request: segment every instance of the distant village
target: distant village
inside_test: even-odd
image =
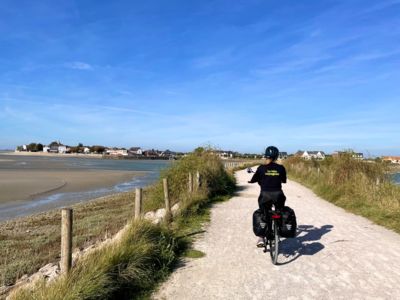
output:
[[[280,155],[280,159],[284,159],[291,156],[295,156],[300,157],[306,160],[323,160],[327,158],[328,157],[337,157],[341,155],[346,155],[344,154],[350,155],[353,159],[360,160],[365,160],[364,154],[362,153],[355,152],[351,150],[343,151],[336,151],[331,154],[325,154],[325,152],[321,151],[302,151],[300,150],[295,153],[290,155],[289,155],[285,152],[281,152]],[[377,159],[391,163],[398,164],[400,164],[400,156],[384,156],[376,158]]]
[[[134,158],[141,159],[139,158],[156,159],[175,159],[186,154],[185,153],[168,150],[163,150],[163,151],[154,149],[144,150],[140,147],[121,148],[115,147],[109,147],[98,145],[90,146],[86,146],[80,143],[76,146],[71,146],[65,145],[58,141],[54,141],[48,145],[44,145],[40,143],[35,143],[25,144],[17,147],[15,151],[18,152],[38,152],[60,154],[82,154],[91,155],[89,154],[102,155],[103,157],[118,158]]]
[[[120,158],[143,159],[177,159],[188,154],[184,152],[177,152],[169,150],[163,150],[149,149],[145,150],[140,147],[121,148],[115,147],[107,147],[98,145],[90,146],[85,146],[81,143],[76,146],[71,146],[65,145],[58,141],[54,141],[48,145],[44,145],[40,143],[32,143],[19,146],[14,150],[17,152],[39,152],[48,153],[69,154],[73,153],[80,154],[94,154],[101,155],[106,158]],[[351,150],[343,151],[336,151],[331,154],[327,154],[323,151],[304,151],[300,150],[295,153],[289,154],[286,152],[280,152],[279,158],[283,160],[293,156],[301,158],[305,160],[323,160],[329,157],[339,156],[345,154],[351,155],[352,158],[359,160],[364,160],[365,158],[363,153],[355,152]],[[215,154],[219,156],[222,159],[259,159],[263,158],[263,154],[245,153],[241,153],[233,151],[214,150]],[[400,156],[383,156],[377,159],[400,165]]]

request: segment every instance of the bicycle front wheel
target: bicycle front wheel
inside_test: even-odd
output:
[[[277,262],[279,251],[279,240],[278,227],[275,220],[272,222],[273,236],[273,237],[270,241],[269,239],[270,249],[270,254],[272,262],[275,266],[277,263]]]

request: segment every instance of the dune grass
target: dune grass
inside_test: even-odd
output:
[[[370,162],[355,160],[349,155],[344,154],[337,157],[332,157],[328,158],[323,161],[305,161],[296,157],[290,158],[285,161],[285,166],[288,172],[289,177],[311,188],[319,195],[329,201],[349,211],[368,218],[374,222],[400,233],[400,187],[391,182],[388,175],[389,165],[382,162]]]
[[[189,256],[200,257],[201,253],[189,248],[195,234],[201,232],[202,224],[209,219],[209,210],[211,203],[227,199],[235,191],[235,182],[232,174],[226,172],[220,160],[209,151],[195,151],[163,172],[162,177],[168,177],[170,184],[170,196],[173,203],[180,201],[182,205],[180,214],[171,224],[153,225],[146,221],[134,222],[129,222],[129,229],[124,234],[120,241],[99,249],[79,260],[68,276],[62,276],[50,283],[40,282],[32,289],[20,289],[17,293],[13,294],[12,299],[129,299],[146,298],[160,280],[166,277],[174,267],[179,257],[185,253]],[[161,180],[146,191],[147,204],[145,209],[154,209],[162,206],[164,202],[162,192]],[[201,177],[201,185],[193,194],[189,195],[187,181],[188,173],[199,170]]]
[[[13,284],[15,280],[25,274],[32,274],[45,264],[58,261],[60,252],[60,225],[61,215],[60,210],[53,210],[48,212],[4,222],[0,224],[0,275],[0,285],[6,285]],[[134,214],[134,193],[130,192],[105,197],[85,203],[74,205],[74,231],[73,248],[83,248],[94,242],[111,236],[121,229]]]
[[[120,241],[98,250],[79,261],[67,276],[62,277],[49,284],[40,281],[33,289],[21,289],[13,299],[107,299],[126,299],[132,296],[139,296],[145,290],[150,288],[159,280],[167,275],[173,262],[175,261],[178,244],[169,230],[164,226],[154,226],[147,222],[133,222]]]

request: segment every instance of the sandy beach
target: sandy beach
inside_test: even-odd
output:
[[[56,192],[61,193],[80,192],[94,190],[100,188],[112,187],[119,183],[129,181],[136,176],[142,176],[146,174],[145,172],[120,171],[106,170],[15,170],[0,170],[0,203],[15,203],[15,201],[31,201]]]
[[[132,161],[93,159],[89,157],[73,157],[66,155],[12,155],[0,155],[0,221],[44,211],[85,201],[108,195],[131,190],[137,187],[144,187],[151,183],[158,178],[160,169],[166,167],[168,162],[144,161]]]

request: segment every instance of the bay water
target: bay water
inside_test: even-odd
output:
[[[21,202],[0,204],[0,221],[43,211],[52,208],[59,207],[66,203],[75,203],[85,201],[99,197],[132,190],[138,187],[145,187],[157,181],[160,175],[160,171],[168,167],[172,161],[162,160],[137,160],[89,158],[49,156],[24,156],[23,155],[0,155],[0,171],[29,170],[50,170],[87,170],[138,171],[143,172],[143,176],[133,176],[130,180],[119,183],[111,187],[105,187],[92,190],[79,192],[59,193],[55,192],[32,201],[25,201]]]

